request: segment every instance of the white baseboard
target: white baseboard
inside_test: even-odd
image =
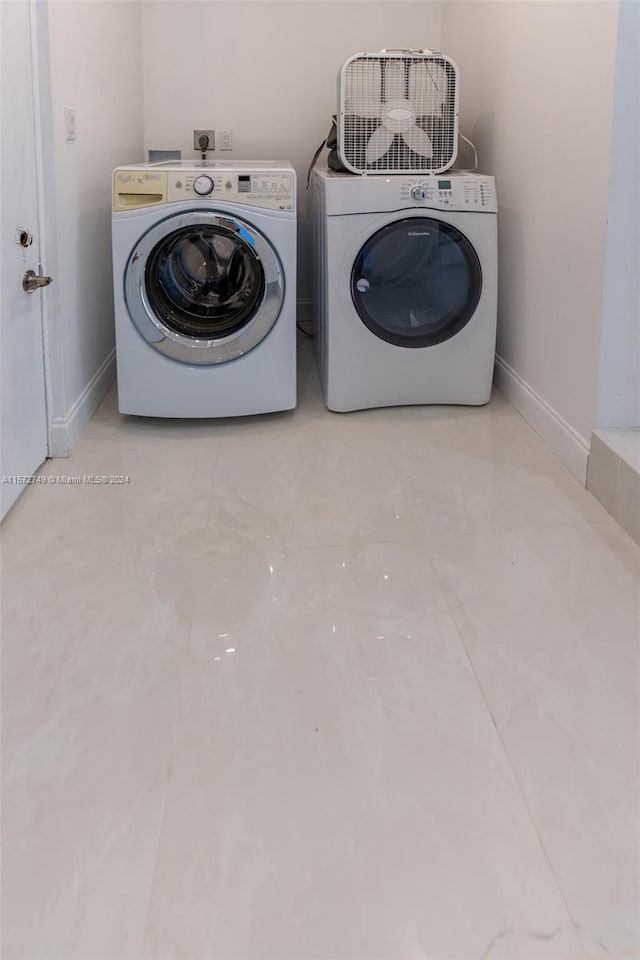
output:
[[[547,444],[584,486],[586,484],[589,443],[518,375],[502,357],[496,356],[495,371],[495,384],[498,389]]]
[[[113,384],[116,377],[115,352],[114,348],[91,380],[73,404],[68,414],[63,418],[53,418],[50,429],[50,442],[49,457],[67,457],[76,443],[84,429]]]

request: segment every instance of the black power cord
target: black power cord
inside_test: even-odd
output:
[[[209,138],[205,133],[199,137],[198,141],[202,154],[201,160],[206,160],[206,152],[209,147]]]
[[[314,334],[309,332],[304,329],[299,321],[296,321],[296,326],[299,331],[307,338],[312,339]]]

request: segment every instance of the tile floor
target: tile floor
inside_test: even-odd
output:
[[[301,349],[300,406],[292,413],[226,422],[147,422],[119,417],[114,394],[107,398],[69,460],[47,463],[43,475],[128,474],[128,486],[42,484],[29,489],[3,526],[3,958],[350,960],[549,960],[640,957],[639,550],[498,394],[486,409],[401,408],[335,416],[323,407],[308,342]]]

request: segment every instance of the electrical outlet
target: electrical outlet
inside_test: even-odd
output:
[[[204,136],[208,138],[208,142],[206,146],[206,151],[211,151],[215,149],[215,130],[193,130],[194,138],[193,137],[194,146],[194,150],[200,152],[202,151],[202,147],[200,143],[200,138]]]
[[[220,130],[219,133],[219,149],[222,151],[229,151],[233,150],[233,134],[232,130]]]

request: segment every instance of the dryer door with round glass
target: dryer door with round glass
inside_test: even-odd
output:
[[[388,343],[409,348],[427,347],[446,341],[460,332],[473,316],[479,301],[482,288],[482,273],[479,259],[471,243],[456,227],[433,218],[419,216],[395,221],[381,229],[369,238],[356,256],[351,275],[351,294],[359,317],[374,334]]]
[[[149,230],[136,245],[128,261],[125,278],[125,293],[129,313],[139,332],[155,349],[179,362],[209,365],[229,361],[247,353],[265,338],[277,320],[284,298],[283,273],[275,250],[254,227],[235,217],[207,211],[196,211],[166,219]]]

